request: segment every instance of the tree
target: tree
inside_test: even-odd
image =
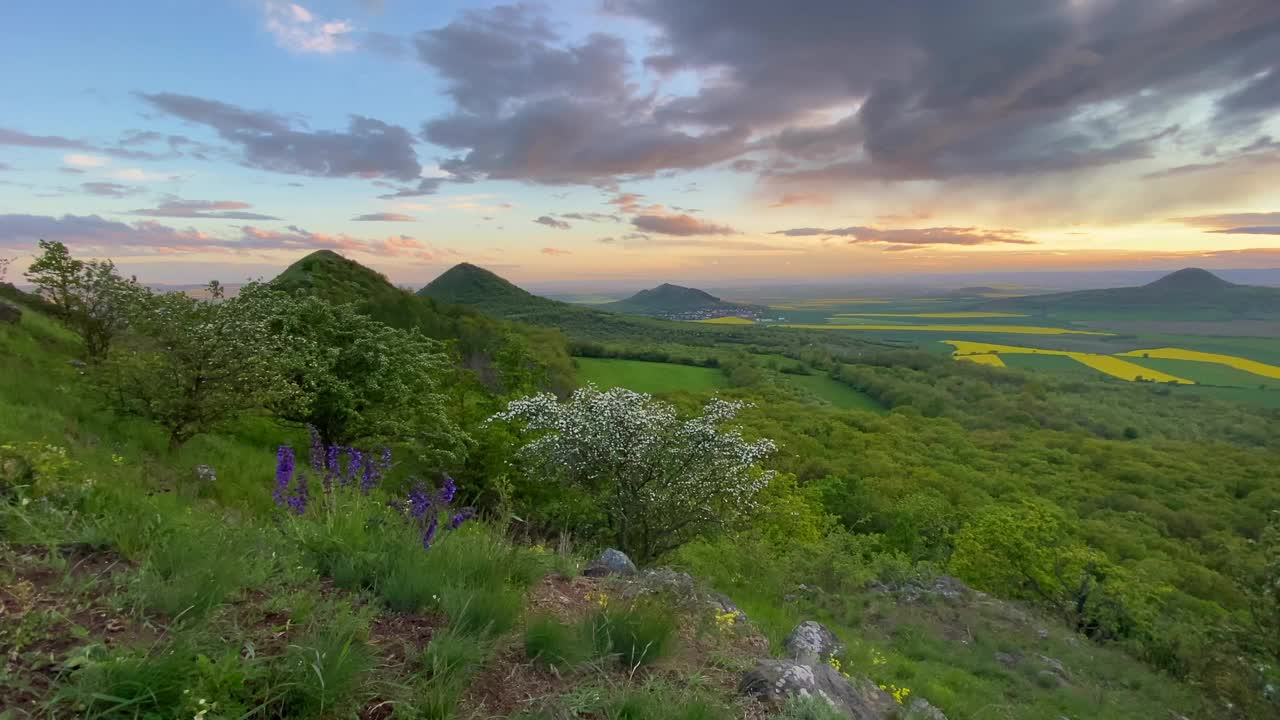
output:
[[[214,302],[203,301],[181,292],[154,294],[143,292],[134,297],[127,312],[131,333],[109,355],[98,375],[109,401],[118,412],[142,417],[161,425],[168,432],[170,448],[175,450],[189,439],[291,390],[281,379],[278,367],[282,348],[268,327],[270,295],[250,284],[235,298]]]
[[[73,258],[63,243],[40,240],[39,245],[43,252],[31,265],[26,274],[65,322],[81,334],[88,358],[97,362],[107,355],[112,342],[125,327],[127,311],[143,291],[135,279],[125,279],[119,276],[110,260],[83,261]]]
[[[0,258],[0,283],[4,282],[11,260],[10,258]]]
[[[267,324],[280,349],[281,378],[290,391],[277,397],[270,406],[282,419],[314,426],[327,444],[404,442],[416,445],[424,461],[438,467],[457,461],[464,455],[468,439],[445,412],[445,398],[440,389],[455,372],[442,344],[423,336],[419,331],[395,329],[365,315],[349,304],[335,305],[311,295],[296,296],[263,288],[253,290],[266,300]]]
[[[71,318],[76,302],[76,289],[85,262],[73,258],[64,244],[57,241],[52,242],[41,239],[38,243],[41,253],[31,264],[24,276],[37,287],[38,291],[52,303],[63,318]]]
[[[736,428],[722,429],[745,405],[716,399],[706,404],[701,415],[681,419],[672,405],[619,387],[604,392],[591,385],[575,392],[564,404],[547,392],[513,401],[488,422],[516,422],[527,441],[519,452],[537,478],[558,479],[593,495],[607,515],[606,530],[619,547],[641,561],[650,561],[699,534],[737,521],[753,507],[756,495],[774,475],[757,464],[777,449],[771,440],[747,441]]]

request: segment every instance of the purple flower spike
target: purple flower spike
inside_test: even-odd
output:
[[[335,445],[327,447],[326,454],[326,468],[324,482],[326,490],[331,489],[334,481],[338,477],[339,471],[339,458],[340,448]]]
[[[408,515],[412,518],[420,521],[424,518],[432,504],[431,497],[420,484],[416,484],[410,491],[408,495],[407,509]]]
[[[305,475],[299,475],[295,495],[288,498],[287,502],[296,514],[300,515],[304,514],[308,499],[308,489]]]
[[[273,497],[277,505],[283,506],[288,500],[288,491],[294,475],[294,451],[289,445],[282,445],[278,447],[277,459],[276,484]]]
[[[423,549],[429,549],[436,536],[438,525],[438,517],[433,513],[430,518],[422,536]]]
[[[344,485],[348,486],[356,483],[359,478],[364,463],[363,454],[360,450],[353,448],[348,448],[349,456],[346,477],[344,481]]]
[[[318,474],[323,473],[325,469],[325,446],[317,429],[311,425],[307,426],[310,438],[309,457],[309,463],[312,469]]]
[[[475,511],[471,508],[464,508],[460,511],[452,516],[450,523],[450,530],[456,530],[468,520],[474,517]]]
[[[446,474],[440,491],[439,498],[441,505],[449,505],[455,497],[457,489],[456,484],[452,477]]]

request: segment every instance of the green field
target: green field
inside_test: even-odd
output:
[[[1098,371],[1084,365],[1068,356],[1060,355],[1006,353],[999,355],[1008,368],[1014,368],[1047,372],[1058,374],[1075,374],[1095,377],[1099,375]]]
[[[785,375],[786,379],[793,384],[808,391],[837,408],[865,410],[882,413],[885,409],[876,401],[862,392],[844,383],[822,374],[810,375]]]
[[[603,388],[624,387],[638,392],[659,393],[678,391],[710,391],[726,386],[727,380],[722,372],[716,369],[666,363],[607,358],[592,358],[580,357],[575,359],[579,370],[579,377],[583,383],[593,383]]]

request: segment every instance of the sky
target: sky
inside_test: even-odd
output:
[[[507,5],[458,0],[131,0],[127,3],[14,0],[0,7],[0,257],[14,258],[9,280],[17,279],[40,238],[65,242],[78,256],[106,257],[145,281],[183,283],[268,277],[309,252],[329,248],[384,272],[396,283],[419,286],[458,261],[478,263],[518,282],[785,281],[968,271],[1280,267],[1280,1],[1251,0],[577,0]]]

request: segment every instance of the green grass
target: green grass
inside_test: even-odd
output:
[[[1189,379],[1207,385],[1249,388],[1256,389],[1260,387],[1280,389],[1280,379],[1264,377],[1232,367],[1215,363],[1186,360],[1125,356],[1124,360],[1146,367]]]
[[[1002,353],[1000,357],[1007,367],[1061,374],[1069,374],[1095,376],[1099,376],[1103,374],[1067,356],[1058,355],[1036,354]]]
[[[785,375],[786,381],[812,393],[821,399],[840,409],[851,409],[884,412],[884,408],[870,396],[844,383],[838,381],[824,374],[815,374],[808,375]]]
[[[727,380],[722,372],[716,369],[664,363],[606,358],[589,358],[581,357],[575,359],[579,369],[579,378],[584,383],[594,383],[602,388],[623,387],[639,392],[658,394],[679,391],[709,391],[727,386]]]

